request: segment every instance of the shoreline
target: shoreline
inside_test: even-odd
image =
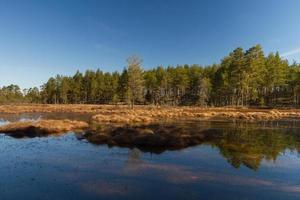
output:
[[[214,131],[199,131],[191,129],[184,129],[176,125],[179,122],[187,122],[192,121],[195,123],[203,121],[242,122],[260,122],[264,121],[269,122],[287,119],[300,119],[300,110],[280,110],[270,109],[258,110],[260,109],[216,108],[184,107],[161,107],[139,106],[132,110],[126,106],[97,105],[17,105],[15,106],[0,106],[0,114],[5,114],[16,115],[28,113],[39,113],[59,115],[64,113],[81,115],[89,114],[90,118],[88,121],[63,119],[42,119],[11,122],[7,124],[0,126],[0,132],[7,135],[18,138],[27,137],[45,137],[51,135],[58,135],[77,130],[82,133],[82,139],[85,139],[94,144],[105,144],[109,146],[116,146],[133,148],[134,147],[148,151],[153,151],[160,152],[166,150],[171,150],[182,149],[191,146],[197,145],[202,143],[204,138],[214,134]]]
[[[126,105],[102,105],[80,104],[28,104],[24,105],[0,105],[0,114],[15,114],[38,113],[48,113],[89,114],[92,116],[92,120],[99,123],[134,123],[138,122],[143,123],[152,123],[158,121],[167,119],[170,120],[201,120],[206,119],[211,120],[215,119],[232,120],[247,120],[251,121],[262,120],[275,120],[293,118],[300,118],[300,109],[287,108],[273,109],[260,108],[218,107],[189,107],[185,106],[181,107],[175,106],[174,107],[168,106],[136,106],[133,110]]]

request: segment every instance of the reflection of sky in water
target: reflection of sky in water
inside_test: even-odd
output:
[[[257,134],[250,131],[250,135],[245,131],[243,137],[235,136],[239,139],[235,143],[227,142],[233,139],[231,134],[217,135],[201,145],[184,149],[179,151],[167,151],[161,154],[144,153],[136,149],[119,148],[93,145],[84,140],[77,140],[73,134],[55,137],[24,139],[16,139],[0,134],[0,199],[109,199],[254,199],[300,199],[300,178],[299,174],[300,164],[299,154],[286,148],[294,149],[298,147],[297,138],[293,133],[287,138],[283,132],[272,132],[261,131],[260,133],[270,134],[258,141],[253,139],[253,134]],[[262,158],[259,163],[255,163],[260,154],[274,154],[274,148],[280,152],[275,160]],[[9,121],[19,120],[38,119],[39,114],[27,116],[10,116]],[[8,122],[5,120],[0,120],[0,124]],[[226,126],[221,124],[222,129],[226,130]],[[247,159],[253,160],[248,164]],[[237,168],[236,162],[240,163]]]
[[[68,113],[32,113],[14,114],[6,114],[0,113],[0,121],[2,120],[11,122],[22,121],[30,120],[49,119],[63,119],[78,120],[87,121],[90,119],[91,115],[92,114]]]
[[[279,156],[275,162],[264,161],[257,171],[252,170],[244,166],[237,169],[228,164],[224,158],[220,155],[218,149],[205,145],[189,148],[179,151],[168,151],[162,154],[143,153],[136,149],[132,150],[124,148],[110,148],[103,146],[96,146],[89,144],[85,141],[79,141],[72,133],[61,137],[38,138],[17,140],[4,135],[0,135],[0,172],[1,176],[0,183],[0,189],[1,199],[94,199],[104,198],[109,199],[198,199],[204,198],[217,199],[239,199],[249,197],[246,199],[298,199],[300,195],[300,179],[298,170],[300,167],[299,158],[288,152],[284,155]],[[292,168],[286,163],[291,163]]]
[[[2,119],[0,119],[0,125],[4,125],[9,123],[9,121]]]
[[[0,126],[3,125],[7,124],[11,122],[22,121],[34,121],[42,119],[42,115],[40,114],[26,114],[14,115],[4,114],[0,114]]]

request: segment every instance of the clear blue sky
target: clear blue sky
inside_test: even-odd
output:
[[[221,58],[237,47],[247,48],[258,43],[262,45],[266,53],[277,50],[291,61],[293,60],[300,61],[300,0],[167,0],[99,0],[95,1],[81,0],[38,0],[34,1],[26,0],[0,0],[0,86],[12,83],[19,84],[22,88],[26,87],[39,86],[46,81],[49,77],[57,74],[70,75],[74,74],[77,69],[82,70],[99,68],[105,71],[121,70],[126,64],[125,59],[132,54],[139,54],[144,60],[144,68],[151,68],[159,65],[194,64],[206,65],[219,62]]]

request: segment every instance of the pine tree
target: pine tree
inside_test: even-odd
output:
[[[245,81],[246,89],[246,96],[248,103],[259,105],[257,104],[261,104],[262,96],[261,92],[263,88],[263,79],[265,72],[266,74],[265,59],[264,54],[260,45],[257,45],[253,47],[246,51],[245,56],[246,77]]]
[[[276,104],[277,100],[278,93],[282,90],[283,90],[287,81],[288,65],[287,61],[281,59],[278,52],[276,54],[270,53],[268,57],[266,59],[266,71],[264,79],[264,83],[265,91],[264,89],[265,100],[267,105],[271,105]]]
[[[245,90],[247,86],[245,81],[247,77],[247,73],[245,67],[245,57],[244,52],[242,48],[237,48],[230,54],[231,60],[231,62],[229,66],[229,86],[231,89],[232,97],[231,104],[242,105],[244,104],[244,96]]]
[[[127,66],[128,76],[128,87],[127,96],[132,108],[133,108],[136,101],[140,101],[141,102],[143,98],[143,85],[144,87],[143,72],[141,67],[142,61],[142,59],[136,56],[132,56],[127,59],[128,68]]]

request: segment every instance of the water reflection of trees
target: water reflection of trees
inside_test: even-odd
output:
[[[222,156],[225,157],[230,164],[238,169],[242,164],[254,170],[258,169],[262,160],[267,159],[265,160],[275,161],[279,155],[287,150],[295,151],[300,153],[300,134],[296,132],[300,129],[265,129],[249,127],[237,128],[217,129],[206,131],[205,136],[203,142],[219,149]]]
[[[242,165],[254,170],[258,169],[263,160],[275,161],[278,157],[281,154],[288,150],[300,153],[300,128],[299,121],[278,121],[253,123],[239,122],[223,122],[203,121],[201,122],[181,123],[146,125],[136,128],[141,130],[150,129],[155,133],[160,134],[162,133],[158,131],[164,130],[167,140],[171,140],[173,137],[174,142],[180,142],[187,138],[182,136],[192,136],[188,138],[194,141],[190,145],[196,145],[207,144],[219,150],[221,155],[233,166],[238,168]],[[167,150],[176,150],[187,147],[186,145],[173,147],[160,145],[157,149],[152,146],[150,148],[142,145],[138,146],[133,144],[128,144],[126,147],[134,148],[133,147],[139,148],[130,152],[128,163],[138,162],[140,154],[139,150],[157,153],[161,153]],[[1,115],[0,119],[5,119],[9,121],[17,121],[21,119],[33,119],[38,118],[41,116],[38,114],[16,115]],[[129,129],[124,136],[129,137],[134,133]],[[98,143],[91,138],[86,138],[92,143]],[[82,139],[84,138],[81,134],[77,139]],[[119,144],[110,144],[114,146]],[[61,118],[66,116],[62,115]],[[51,115],[46,117],[52,117]],[[153,136],[154,134],[149,134]]]
[[[108,132],[101,133],[99,139],[97,134],[86,134],[86,139],[90,142],[96,144],[107,144],[110,146],[117,146],[133,148],[137,148],[142,151],[150,152],[159,154],[169,150],[179,150],[187,147],[204,144],[210,145],[215,148],[219,149],[221,155],[233,166],[238,168],[242,165],[254,170],[258,169],[263,160],[275,161],[279,155],[287,151],[295,151],[300,154],[300,124],[293,121],[267,122],[252,123],[242,122],[201,121],[197,122],[166,123],[124,127],[109,130]],[[140,143],[139,137],[143,138],[143,143]],[[101,138],[105,135],[105,139]]]
[[[191,134],[199,134],[203,135],[201,141],[199,141],[199,145],[206,144],[218,149],[220,153],[233,167],[237,168],[244,166],[254,170],[257,170],[263,160],[274,161],[281,155],[287,151],[293,151],[300,154],[300,128],[293,122],[272,122],[250,123],[220,123],[207,122],[203,123],[178,124],[178,131],[185,133],[192,132]],[[165,150],[161,149],[158,151],[153,153],[161,153]]]

